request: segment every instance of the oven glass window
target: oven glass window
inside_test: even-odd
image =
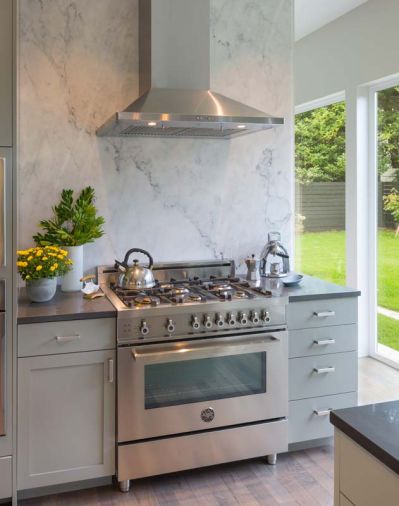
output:
[[[145,408],[149,409],[227,398],[260,394],[266,392],[266,352],[251,353],[225,356],[146,365],[145,370]]]

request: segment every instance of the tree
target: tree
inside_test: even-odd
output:
[[[380,174],[391,168],[399,168],[399,86],[397,86],[378,92],[378,168]]]
[[[296,163],[296,178],[300,183],[345,181],[345,103],[341,102],[296,115],[295,125]]]

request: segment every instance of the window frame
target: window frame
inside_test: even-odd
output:
[[[292,247],[292,257],[293,261],[292,264],[294,271],[296,267],[296,236],[295,221],[296,191],[296,177],[295,154],[296,150],[295,137],[295,115],[307,112],[341,102],[345,102],[345,111],[347,107],[346,95],[345,91],[341,91],[295,106],[294,111],[294,196],[293,209],[294,207],[293,215],[294,219]],[[346,251],[345,266],[345,279],[347,279],[347,253]],[[345,218],[345,233],[347,229],[346,222],[347,224],[347,218]],[[346,196],[345,198],[345,216],[346,214]],[[345,129],[346,127],[346,119],[345,121]],[[345,180],[345,187],[347,184]],[[345,192],[347,193],[347,188]]]
[[[378,308],[378,299],[377,295],[378,291],[378,191],[377,183],[378,163],[378,124],[377,93],[395,86],[399,86],[399,74],[373,82],[368,88],[368,132],[369,136],[368,143],[368,157],[369,161],[368,180],[368,193],[369,211],[368,222],[369,226],[368,231],[369,246],[368,267],[369,281],[368,286],[369,326],[369,355],[373,358],[378,360],[394,368],[399,369],[399,361],[393,360],[385,355],[378,352],[378,326],[377,322]]]

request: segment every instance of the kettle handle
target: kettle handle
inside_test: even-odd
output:
[[[137,248],[133,248],[129,250],[128,250],[122,263],[125,267],[127,267],[129,258],[132,253],[135,252],[141,253],[148,257],[149,261],[149,263],[148,268],[151,269],[153,265],[153,259],[151,255],[145,250]]]

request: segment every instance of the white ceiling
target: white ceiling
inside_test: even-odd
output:
[[[368,0],[295,0],[295,40],[298,40],[313,32],[357,7]]]

